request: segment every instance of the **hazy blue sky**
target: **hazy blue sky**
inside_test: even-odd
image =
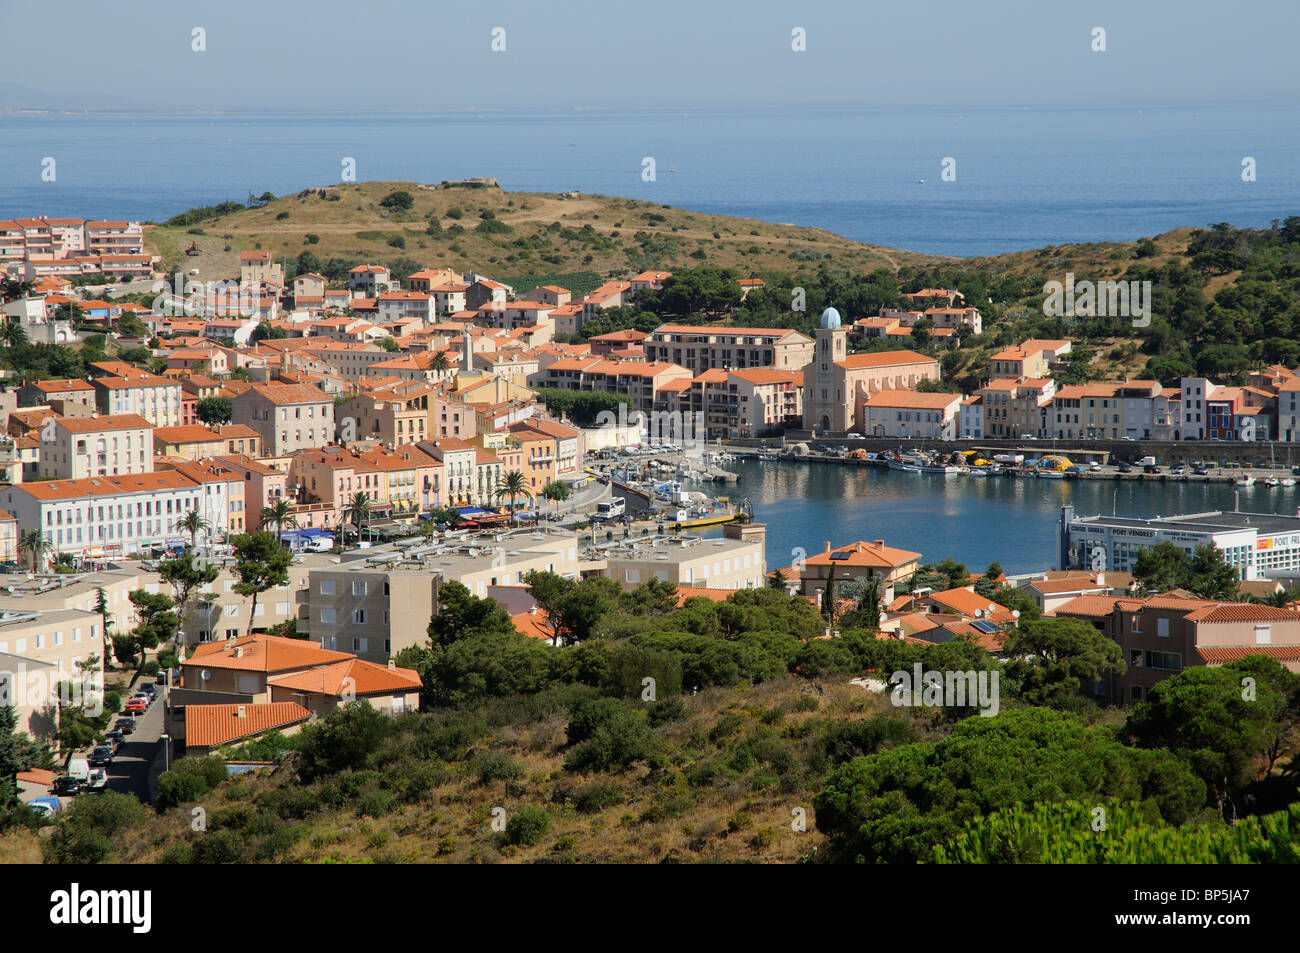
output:
[[[421,110],[475,108],[768,104],[955,105],[1163,103],[1294,99],[1300,89],[1300,61],[1294,53],[1300,2],[1276,0],[1242,4],[1218,0],[909,0],[898,2],[807,0],[659,0],[655,2],[448,0],[428,3],[234,0],[180,4],[170,0],[129,0],[123,3],[3,0],[5,78],[0,83],[0,106],[68,105],[104,108]],[[1107,52],[1091,51],[1091,30],[1106,28]],[[506,52],[491,52],[491,30],[506,28]],[[807,52],[791,51],[792,28],[806,29]],[[205,28],[207,52],[191,51],[192,28]]]

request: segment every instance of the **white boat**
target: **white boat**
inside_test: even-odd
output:
[[[906,472],[921,472],[920,466],[912,463],[908,463],[891,459],[888,463],[888,469]]]
[[[1281,487],[1293,487],[1297,485],[1297,481],[1292,478],[1283,478],[1280,482]]]
[[[1275,488],[1280,486],[1281,481],[1275,477],[1269,477],[1264,480],[1264,485],[1270,488]]]
[[[1065,480],[1066,474],[1062,471],[1042,469],[1036,472],[1037,477],[1041,479],[1060,480]]]
[[[989,476],[989,472],[987,468],[979,467],[974,467],[967,471],[970,476],[973,477],[981,478]]]
[[[1235,485],[1239,487],[1250,487],[1254,485],[1256,481],[1254,477],[1248,475],[1235,480]]]

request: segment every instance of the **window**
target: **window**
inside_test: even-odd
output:
[[[353,651],[359,653],[368,651],[368,638],[353,638]]]
[[[1157,624],[1157,631],[1156,633],[1158,637],[1169,637],[1169,618],[1159,618],[1156,620]]]
[[[1271,644],[1271,625],[1257,625],[1255,628],[1255,643],[1258,645],[1266,645]]]
[[[336,610],[333,608],[321,608],[321,622],[331,624],[337,622]]]
[[[355,596],[363,596],[366,594],[367,584],[363,581],[353,581],[352,586],[352,594]]]
[[[334,580],[325,579],[320,581],[320,593],[323,595],[334,595],[336,592],[336,584]]]
[[[364,624],[366,621],[366,609],[355,609],[353,612],[353,622],[357,624]]]

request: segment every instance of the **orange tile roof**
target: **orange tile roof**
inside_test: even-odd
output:
[[[185,707],[185,739],[188,746],[211,747],[303,722],[311,718],[311,712],[296,702],[274,702],[269,703],[221,704],[210,705],[190,704]],[[245,717],[239,717],[242,709]]]
[[[977,611],[994,623],[1014,622],[1016,618],[1010,610],[966,588],[957,588],[929,594],[926,598],[942,606],[953,609],[966,616],[976,616]],[[991,605],[995,608],[991,611],[987,608]]]
[[[358,696],[419,691],[422,683],[419,674],[411,669],[385,666],[355,658],[300,671],[268,677],[268,685],[312,693],[338,697],[350,693]]]
[[[535,611],[526,611],[511,616],[512,623],[520,634],[548,642],[553,638],[553,634],[546,628],[547,615],[544,611],[539,608]]]
[[[71,433],[90,433],[102,431],[133,429],[142,429],[153,430],[153,424],[141,416],[133,414],[91,417],[73,417],[57,418],[57,424]]]
[[[1198,646],[1194,648],[1206,664],[1222,664],[1243,659],[1251,655],[1262,655],[1280,662],[1293,661],[1300,661],[1300,645],[1257,645],[1235,646]]]
[[[885,546],[881,540],[871,542],[859,541],[840,547],[806,556],[805,565],[814,565],[880,567],[897,567],[920,558],[920,553]],[[847,554],[847,558],[832,558],[833,556]]]
[[[355,658],[350,653],[326,650],[310,642],[255,633],[232,640],[200,644],[189,658],[181,662],[184,667],[208,668],[275,673],[307,668]],[[241,653],[238,658],[234,653],[237,648]]]
[[[1186,617],[1189,621],[1212,623],[1283,621],[1300,622],[1300,611],[1250,603],[1226,603],[1217,605],[1207,606],[1190,612]]]
[[[849,370],[890,366],[895,365],[919,363],[936,363],[933,359],[919,353],[908,350],[898,350],[850,355],[835,364]]]

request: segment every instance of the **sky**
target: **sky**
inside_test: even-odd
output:
[[[622,0],[434,0],[430,2],[312,2],[129,0],[111,7],[101,1],[3,0],[5,75],[0,81],[0,108],[58,108],[348,112],[803,105],[922,106],[1082,105],[1294,101],[1300,89],[1300,60],[1292,51],[1300,16],[1297,0],[1266,0],[1245,5],[1217,0],[841,0],[657,0],[653,3]],[[1094,29],[1105,29],[1105,52],[1094,51]],[[805,50],[794,51],[794,30],[803,30]],[[198,28],[206,49],[194,50]]]

